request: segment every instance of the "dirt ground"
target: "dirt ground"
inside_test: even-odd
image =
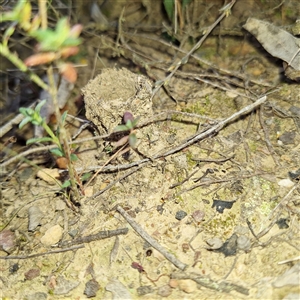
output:
[[[5,147],[12,136],[30,138],[33,131],[29,126],[23,131],[13,130],[1,139],[1,178],[0,287],[3,299],[210,299],[300,299],[300,241],[299,237],[300,197],[300,83],[285,76],[281,61],[269,55],[253,37],[241,28],[249,16],[285,26],[293,23],[299,3],[295,1],[271,2],[237,1],[229,16],[205,40],[204,44],[177,70],[164,87],[159,86],[186,54],[204,36],[200,28],[209,27],[217,18],[222,1],[194,1],[177,32],[173,34],[171,24],[167,25],[167,18],[158,2],[136,1],[127,6],[120,27],[113,26],[120,17],[125,1],[117,1],[113,11],[104,3],[100,8],[107,16],[110,26],[89,19],[85,8],[77,3],[78,11],[73,17],[85,25],[78,80],[66,108],[70,115],[78,118],[67,118],[70,137],[78,133],[74,141],[74,150],[79,158],[74,167],[80,176],[87,173],[93,177],[83,182],[84,195],[76,200],[56,183],[66,179],[66,172],[59,170],[47,151],[27,156],[28,161],[12,161]],[[133,133],[137,141],[135,147],[122,152],[116,145],[127,133],[111,134],[122,121],[126,112],[139,119]],[[21,153],[30,148],[15,142],[9,149]],[[258,106],[243,112],[265,95],[266,99]],[[239,112],[238,116],[221,126],[223,121]],[[89,125],[79,133],[82,124]]]

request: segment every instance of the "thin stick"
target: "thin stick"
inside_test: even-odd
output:
[[[236,284],[224,281],[218,282],[199,274],[185,273],[181,272],[179,273],[175,272],[177,273],[172,273],[171,278],[176,279],[190,279],[194,281],[198,284],[207,288],[221,292],[223,292],[228,293],[234,290],[240,293],[245,295],[249,295],[249,289],[248,289]]]
[[[214,126],[205,131],[195,135],[186,140],[186,142],[168,151],[163,154],[154,156],[153,158],[158,158],[163,156],[167,156],[171,154],[175,153],[200,140],[202,140],[207,137],[215,134],[225,127],[226,126],[242,116],[249,113],[266,101],[267,97],[263,96],[255,102],[245,107],[239,111],[235,113],[226,119],[220,122]]]
[[[101,231],[95,234],[90,235],[78,238],[73,240],[60,242],[58,245],[60,247],[67,247],[78,244],[88,243],[90,242],[99,240],[109,238],[113,236],[120,235],[122,234],[123,235],[128,233],[128,228],[122,228],[114,230]]]
[[[136,168],[132,170],[131,170],[119,178],[112,182],[104,188],[86,199],[84,203],[86,204],[89,201],[97,197],[116,184],[116,183],[121,181],[132,174],[136,172],[141,168],[143,167],[143,164],[142,164]]]
[[[3,162],[0,166],[0,168],[3,168],[7,166],[15,161],[20,160],[25,160],[24,156],[25,157],[33,153],[36,153],[45,151],[49,151],[52,149],[57,148],[57,145],[51,145],[47,146],[44,146],[31,149],[25,151],[21,153],[17,154],[15,152],[11,151],[11,154],[16,155]],[[110,135],[104,135],[102,136],[98,136],[87,138],[82,139],[74,141],[68,142],[68,145],[83,143],[89,141],[94,140],[103,139],[109,136]]]
[[[13,259],[28,259],[41,256],[53,254],[70,251],[75,250],[82,248],[84,248],[84,245],[79,245],[72,247],[63,249],[55,250],[47,252],[34,254],[30,255],[18,256],[0,256],[0,259],[6,260]]]
[[[167,259],[178,268],[183,271],[187,266],[187,265],[178,260],[175,256],[170,253],[146,232],[142,229],[140,225],[135,222],[126,212],[122,207],[118,206],[117,206],[116,210],[121,214],[136,232],[147,242],[154,248],[157,250]]]

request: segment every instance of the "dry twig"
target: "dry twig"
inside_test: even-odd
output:
[[[163,247],[145,231],[142,228],[142,227],[131,218],[122,207],[118,206],[117,206],[116,210],[121,214],[136,232],[147,242],[154,248],[157,250],[167,259],[178,268],[183,271],[187,266],[187,265],[178,260],[175,256],[170,253]]]

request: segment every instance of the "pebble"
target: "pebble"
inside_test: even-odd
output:
[[[44,235],[41,239],[41,243],[46,246],[50,246],[59,242],[59,241],[62,237],[63,233],[63,230],[61,226],[59,225],[54,225],[54,226],[50,228],[46,231]]]
[[[179,280],[179,289],[185,292],[186,293],[192,293],[197,290],[197,283],[194,281],[190,279],[186,279],[182,280]]]
[[[66,205],[65,201],[64,201],[60,199],[56,201],[55,206],[55,211],[63,211],[65,209]]]
[[[195,210],[197,211],[194,211],[192,215],[193,219],[197,222],[202,222],[205,216],[205,212],[200,210]]]
[[[97,292],[100,288],[100,286],[98,282],[94,279],[92,279],[87,282],[86,281],[84,293],[88,298],[95,297]]]
[[[44,216],[44,215],[38,206],[30,206],[28,210],[28,231],[32,232],[40,225],[41,225],[42,220]]]
[[[12,253],[16,246],[15,237],[15,233],[10,230],[4,230],[0,232],[0,249],[4,251],[9,254]]]
[[[181,220],[187,216],[187,213],[186,212],[181,210],[182,211],[177,211],[175,217],[177,220]]]
[[[25,274],[24,275],[26,280],[31,280],[39,276],[40,274],[40,270],[38,269],[30,269],[29,271],[25,272]]]
[[[288,188],[294,186],[295,184],[294,182],[287,178],[285,179],[283,179],[278,182],[278,185],[282,187],[286,187]]]
[[[243,235],[242,235],[237,238],[237,248],[241,250],[246,251],[250,250],[251,246],[251,242],[249,238],[247,236]]]
[[[152,286],[141,286],[137,288],[137,292],[139,296],[142,296],[153,292],[153,290]]]
[[[56,281],[56,285],[54,289],[54,295],[63,295],[67,294],[72,290],[77,287],[80,283],[79,281],[71,281],[66,279],[62,276],[58,276],[58,277]]]
[[[57,184],[57,179],[60,177],[59,170],[55,168],[56,169],[43,168],[37,172],[37,177],[43,180],[48,183],[48,184],[53,185]]]
[[[169,284],[170,287],[173,288],[177,288],[179,284],[178,280],[176,279],[170,279]]]
[[[209,249],[214,250],[219,249],[223,246],[223,242],[220,238],[216,237],[206,240],[207,245],[208,243]]]

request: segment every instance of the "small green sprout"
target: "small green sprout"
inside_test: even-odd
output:
[[[42,126],[49,136],[47,137],[40,137],[28,139],[26,143],[28,145],[34,143],[38,143],[51,142],[59,147],[50,150],[53,154],[59,157],[65,156],[64,151],[59,139],[59,129],[56,135],[48,125],[43,117],[41,116],[40,111],[42,107],[46,102],[46,100],[42,100],[34,109],[30,108],[21,107],[19,110],[25,117],[19,125],[20,130],[26,123],[31,123],[36,126]],[[65,111],[62,116],[62,124],[64,124],[67,115],[67,111]],[[77,156],[73,153],[71,155],[71,160],[73,161],[77,160]]]

